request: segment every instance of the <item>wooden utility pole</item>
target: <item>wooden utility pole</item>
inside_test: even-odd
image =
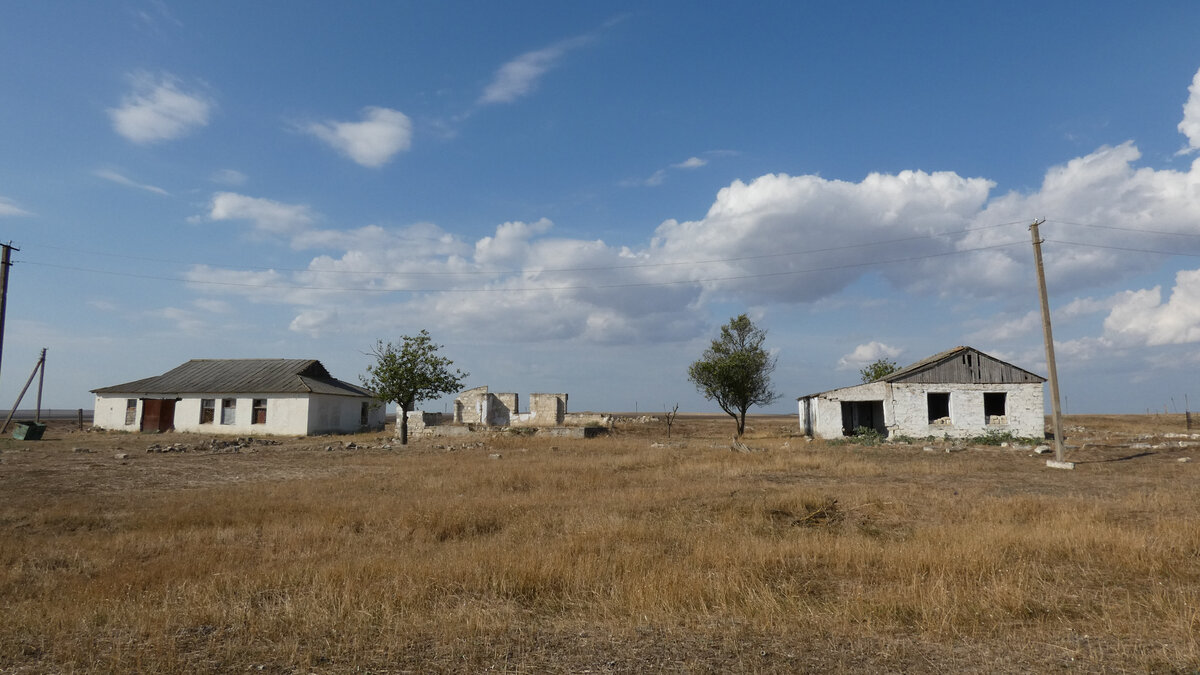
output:
[[[1073,469],[1074,463],[1065,461],[1064,456],[1062,423],[1059,402],[1059,392],[1049,306],[1041,250],[1041,241],[1038,228],[1045,220],[1035,220],[1029,228],[1031,232],[1041,307],[1044,340],[1051,395],[1055,460],[1047,460],[1047,466],[1054,468]]]
[[[0,364],[2,364],[2,358],[6,304],[9,270],[11,266],[11,251],[20,249],[13,248],[10,241],[8,244],[0,244],[2,251],[0,254]]]

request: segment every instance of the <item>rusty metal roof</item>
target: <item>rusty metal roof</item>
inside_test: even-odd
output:
[[[373,396],[373,393],[361,387],[333,378],[323,365],[316,359],[193,359],[161,375],[92,390],[95,394],[262,394],[285,393],[304,394],[309,393],[350,396]]]

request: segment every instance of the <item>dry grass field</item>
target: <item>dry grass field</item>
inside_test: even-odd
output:
[[[0,439],[0,673],[85,672],[260,672],[271,673],[540,672],[1196,672],[1200,663],[1200,437],[1184,439],[1182,416],[1071,417],[1066,421],[1075,471],[1052,470],[1029,447],[955,447],[935,442],[857,446],[796,438],[795,417],[753,417],[746,443],[762,452],[731,453],[729,418],[680,415],[669,441],[662,423],[620,424],[610,437],[586,440],[499,436],[482,443],[453,439],[387,447],[387,434],[302,439],[215,449],[199,436],[82,432],[53,425],[40,443]],[[154,443],[187,451],[146,452]]]

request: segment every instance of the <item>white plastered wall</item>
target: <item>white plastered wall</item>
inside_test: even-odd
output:
[[[806,429],[805,398],[809,400],[814,435],[826,438],[839,438],[843,434],[841,402],[846,401],[883,401],[884,419],[890,436],[905,435],[920,439],[929,436],[958,438],[982,435],[991,431],[1022,437],[1044,438],[1044,404],[1042,383],[979,384],[913,384],[876,382],[832,391],[799,399],[798,406],[800,429]],[[928,396],[930,392],[949,393],[950,425],[929,424]],[[1005,406],[1005,424],[988,424],[984,414],[984,393],[1006,393]]]

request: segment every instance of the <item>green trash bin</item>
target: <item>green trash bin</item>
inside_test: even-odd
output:
[[[17,440],[36,441],[41,439],[46,428],[45,424],[29,421],[17,422],[13,434],[13,438]]]

